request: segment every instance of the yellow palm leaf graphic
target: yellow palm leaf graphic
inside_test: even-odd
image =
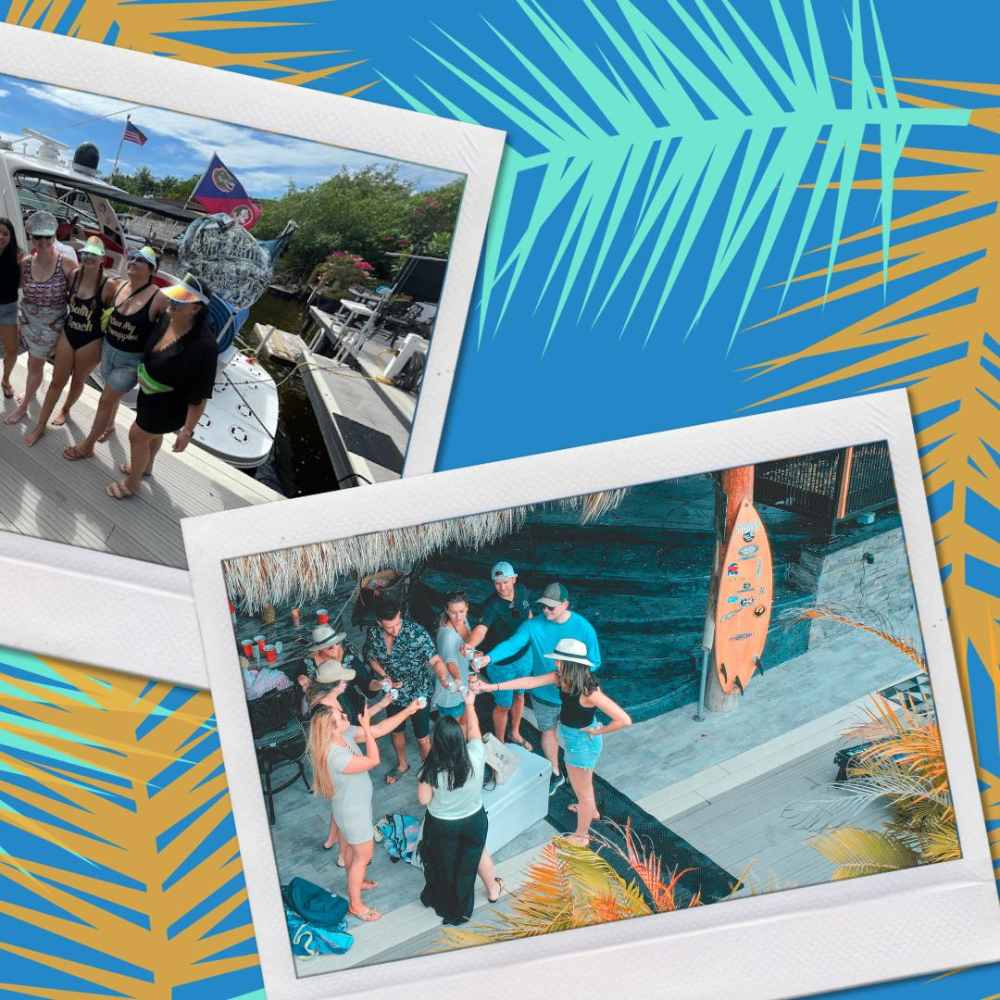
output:
[[[218,933],[209,933],[246,900],[209,696],[108,671],[41,660],[64,684],[19,675],[6,680],[0,717],[0,846],[0,874],[20,891],[0,893],[0,915],[45,935],[43,949],[26,936],[4,936],[7,953],[46,965],[55,972],[144,1000],[169,996],[172,987],[257,966],[251,929],[243,918]],[[43,989],[39,996],[66,996],[65,991]]]
[[[893,220],[896,235],[886,281],[910,278],[921,282],[917,289],[802,350],[753,365],[755,378],[769,375],[797,361],[867,348],[884,348],[784,391],[763,396],[758,406],[862,376],[871,389],[905,385],[922,430],[917,435],[927,491],[935,516],[934,526],[968,718],[974,720],[969,684],[971,656],[984,666],[995,689],[1000,690],[1000,601],[969,576],[1000,567],[1000,537],[985,525],[1000,502],[1000,334],[996,320],[1000,312],[1000,288],[995,278],[1000,255],[1000,217],[996,209],[996,193],[1000,186],[1000,155],[907,147],[904,158],[927,167],[926,174],[895,178],[894,188],[940,196],[937,202]],[[829,295],[829,300],[844,299],[881,285],[880,254],[871,252],[837,264],[837,273],[863,272]],[[1000,819],[996,777],[981,768],[985,803],[989,819]],[[1000,132],[1000,108],[974,110],[970,126]],[[761,327],[819,307],[824,300],[819,296],[762,323]],[[913,80],[982,93],[1000,93],[1000,86]],[[942,107],[941,102],[900,94],[900,99],[913,104]],[[874,227],[842,241],[844,245],[873,237],[880,231]],[[854,186],[878,190],[881,182],[870,179]],[[796,277],[801,283],[826,273],[819,270]],[[908,374],[900,376],[894,367],[906,364]],[[1000,838],[994,838],[995,856],[1000,857]]]
[[[6,16],[7,22],[51,32],[63,31],[69,36],[96,42],[112,41],[120,47],[159,54],[206,66],[263,71],[273,74],[274,79],[297,85],[308,84],[361,65],[367,60],[354,58],[309,71],[298,69],[288,61],[306,57],[343,55],[347,50],[336,49],[300,51],[235,53],[169,37],[184,32],[220,32],[275,28],[302,25],[301,21],[277,20],[226,20],[229,15],[256,13],[327,3],[331,0],[226,0],[207,2],[143,4],[124,0],[90,0],[81,7],[70,25],[62,23],[72,5],[72,0],[13,0]],[[373,87],[377,81],[373,80],[342,91],[350,97]]]

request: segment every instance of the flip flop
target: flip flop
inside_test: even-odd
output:
[[[385,775],[385,784],[391,786],[395,784],[411,769],[408,765],[407,767],[401,770],[398,767],[393,769]]]
[[[511,738],[508,742],[521,746],[524,749],[529,752],[533,750],[532,744],[522,736],[519,736]]]
[[[491,898],[487,895],[487,900],[491,905],[497,903],[501,897],[504,891],[504,884],[503,879],[499,876],[495,876],[494,881],[499,890],[495,898]]]
[[[134,494],[123,484],[117,481],[113,481],[107,485],[105,491],[108,496],[117,500],[123,500],[132,497]]]
[[[348,913],[360,920],[367,922],[372,922],[381,918],[382,914],[368,906],[362,913],[349,908]]]

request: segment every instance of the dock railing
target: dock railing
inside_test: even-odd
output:
[[[867,512],[885,508],[896,504],[896,494],[887,441],[876,441],[835,450],[759,464],[755,469],[754,498],[763,504],[798,513],[820,525],[830,537],[835,535],[839,526]]]

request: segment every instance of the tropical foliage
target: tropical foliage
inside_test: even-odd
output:
[[[846,780],[837,784],[828,798],[812,805],[813,824],[817,815],[826,829],[809,840],[810,844],[836,866],[832,878],[843,879],[961,857],[955,813],[950,794],[942,742],[933,702],[929,697],[918,704],[909,699],[900,705],[879,694],[873,694],[866,721],[843,735],[848,744],[866,745],[849,762]],[[926,673],[926,661],[918,649],[887,632],[825,609],[806,612],[805,617],[832,621],[870,633],[895,647],[912,661],[921,673]],[[878,831],[845,824],[874,803],[883,803],[889,812],[886,821]]]
[[[412,184],[400,178],[398,168],[368,168],[354,171],[342,170],[327,180],[309,188],[290,187],[284,196],[262,204],[263,214],[254,234],[263,239],[276,237],[290,219],[300,225],[278,268],[283,281],[303,283],[335,250],[357,255],[374,266],[376,276],[391,279],[398,259],[387,255],[425,247],[432,238],[447,251],[457,218],[464,181],[458,180],[431,191],[417,192]]]
[[[0,830],[0,923],[3,927],[3,982],[31,987],[44,983],[68,996],[104,992],[151,1000],[171,995],[171,989],[212,977],[217,987],[212,996],[245,994],[261,985],[235,833],[209,695],[114,672],[42,659],[0,648],[0,801],[4,807]]]
[[[611,850],[627,863],[635,878],[627,881],[603,858],[593,850],[575,845],[563,838],[556,838],[544,846],[538,859],[528,870],[522,887],[513,894],[509,911],[497,910],[490,923],[461,928],[447,928],[442,933],[440,948],[449,949],[529,937],[699,905],[700,895],[679,892],[681,881],[688,872],[675,870],[665,873],[663,862],[633,833],[630,822],[624,828],[616,827],[623,839],[624,847],[598,835],[591,834],[600,847]]]
[[[572,5],[577,18],[592,17],[603,40],[598,59],[576,42],[566,8],[557,17],[536,0],[515,0],[547,48],[549,73],[512,38],[493,29],[502,47],[513,54],[521,72],[509,75],[442,29],[447,47],[426,50],[466,101],[426,85],[419,94],[387,78],[400,97],[416,109],[471,120],[470,107],[489,105],[492,126],[504,122],[510,138],[489,228],[482,272],[479,331],[498,327],[526,275],[537,268],[545,277],[537,300],[551,302],[548,340],[572,301],[575,321],[588,314],[596,321],[615,297],[627,328],[642,306],[648,340],[687,269],[692,249],[721,197],[727,200],[708,273],[696,276],[704,295],[687,322],[689,333],[743,251],[751,251],[752,262],[731,322],[735,337],[802,183],[812,184],[795,249],[784,266],[793,277],[833,180],[838,188],[827,257],[827,277],[836,263],[841,234],[866,130],[875,129],[881,138],[881,176],[887,191],[913,124],[962,125],[969,113],[958,109],[910,108],[900,105],[876,12],[854,0],[848,22],[851,82],[845,107],[838,104],[811,3],[804,2],[805,37],[798,39],[779,0],[770,4],[779,45],[771,49],[729,0],[719,4],[668,2],[679,29],[671,33],[649,19],[631,0],[601,6],[589,0]],[[881,256],[887,267],[893,201],[887,194],[880,208]],[[556,225],[563,234],[554,254],[542,234]],[[866,30],[874,40],[875,66],[866,63]],[[513,211],[521,201],[531,205],[528,213]]]
[[[373,266],[356,254],[350,254],[343,251],[335,251],[316,267],[309,279],[310,286],[316,288],[330,299],[339,299],[346,295],[351,286],[374,287]]]
[[[117,172],[111,174],[109,182],[136,196],[184,202],[191,196],[202,175],[197,173],[187,178],[179,178],[173,175],[167,175],[161,178],[156,178],[148,166],[142,166],[132,174]]]

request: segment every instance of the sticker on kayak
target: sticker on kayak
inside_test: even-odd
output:
[[[732,576],[738,575],[739,569],[738,563],[733,562],[729,564],[727,568],[727,575]]]
[[[756,533],[755,525],[751,523],[741,524],[738,530],[744,542],[752,542]]]
[[[759,546],[755,544],[751,544],[739,548],[738,552],[741,559],[749,559],[756,555],[759,550]]]

